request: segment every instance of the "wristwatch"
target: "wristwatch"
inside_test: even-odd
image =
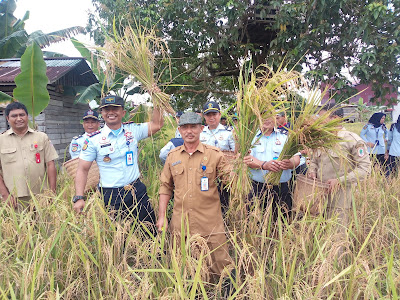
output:
[[[85,200],[85,197],[83,196],[74,196],[72,202],[75,203],[79,200]]]

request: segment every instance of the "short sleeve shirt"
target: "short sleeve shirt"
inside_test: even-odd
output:
[[[209,145],[214,146],[218,148],[223,151],[234,151],[235,149],[235,143],[234,139],[232,135],[232,131],[228,130],[221,124],[219,124],[215,130],[210,130],[207,125],[206,128],[205,126],[200,136],[200,141],[201,143]]]
[[[265,136],[259,131],[254,140],[253,141],[254,146],[251,150],[251,155],[258,159],[262,161],[266,161],[277,160],[279,156],[283,149],[283,147],[287,140],[288,135],[279,131],[273,131],[270,136]],[[251,169],[251,176],[253,180],[259,182],[264,183],[266,174],[270,172],[266,170],[256,169]],[[289,181],[292,176],[292,170],[283,170],[280,180],[281,183]]]
[[[84,144],[84,142],[88,136],[86,132],[84,134],[73,138],[71,142],[69,148],[69,152],[72,160],[73,159],[79,157],[81,151]]]
[[[16,134],[10,129],[0,135],[0,167],[4,182],[9,191],[18,197],[23,197],[30,196],[29,187],[34,194],[40,193],[42,186],[47,189],[46,168],[46,163],[57,159],[58,155],[54,147],[46,134],[42,132],[38,132],[28,128],[27,133],[22,137]]]
[[[140,124],[132,123],[122,125],[122,129],[116,137],[111,129],[106,125],[99,131],[94,133],[83,142],[88,146],[84,146],[80,154],[80,159],[87,161],[96,161],[99,168],[100,176],[100,187],[113,188],[122,187],[129,184],[138,179],[140,175],[138,163],[138,142],[143,139],[148,137],[148,123],[142,123]],[[127,159],[127,153],[132,153],[132,164],[128,166]]]

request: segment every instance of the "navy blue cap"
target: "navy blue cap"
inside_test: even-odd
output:
[[[100,108],[102,108],[106,106],[120,106],[123,108],[124,108],[125,102],[121,97],[113,95],[109,95],[101,99],[101,103]]]
[[[182,116],[183,112],[181,111],[177,111],[175,116],[179,118],[180,117]]]
[[[218,103],[214,101],[208,101],[203,107],[203,114],[206,114],[212,112],[220,112],[220,107]]]
[[[99,120],[99,116],[97,112],[90,109],[91,110],[86,111],[83,116],[83,120],[91,118],[97,120],[97,121]]]

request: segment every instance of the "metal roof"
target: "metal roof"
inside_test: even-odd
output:
[[[49,84],[57,83],[65,85],[74,86],[80,85],[81,86],[88,86],[99,81],[97,79],[84,58],[76,58],[66,57],[64,58],[44,58],[47,68],[46,74],[49,80]],[[0,85],[7,85],[14,84],[15,77],[20,73],[20,59],[0,59]]]

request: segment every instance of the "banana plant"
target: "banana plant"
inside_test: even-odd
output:
[[[48,79],[46,73],[47,67],[43,58],[43,54],[40,48],[36,43],[33,43],[27,47],[21,58],[21,73],[15,77],[15,81],[16,87],[13,92],[14,98],[25,105],[32,118],[33,126],[36,129],[35,118],[49,105],[50,97],[47,89]]]

